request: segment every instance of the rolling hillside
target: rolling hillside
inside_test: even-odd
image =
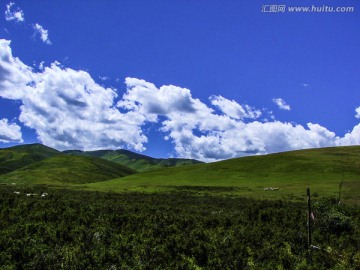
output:
[[[68,183],[77,184],[101,181],[122,177],[142,171],[165,167],[192,164],[201,162],[193,160],[183,159],[157,159],[125,150],[108,150],[92,151],[86,152],[77,150],[73,150],[61,152],[41,144],[30,144],[0,149],[0,182],[6,183],[17,182],[35,184],[61,184]]]
[[[137,172],[136,171],[121,165],[109,161],[94,157],[83,157],[60,154],[31,164],[6,174],[0,175],[0,182],[7,183],[36,184],[62,185],[65,184],[79,184],[103,181],[115,178],[123,177]]]
[[[287,197],[303,197],[307,186],[311,187],[316,196],[339,196],[339,185],[342,181],[341,196],[358,196],[359,192],[360,172],[360,146],[352,146],[350,147],[336,147],[294,151],[267,155],[237,158],[218,162],[160,169],[100,183],[92,183],[89,187],[102,190],[146,190],[150,191],[173,190],[180,190],[197,191],[201,190],[214,191],[228,190],[233,194],[269,198],[282,196]],[[275,191],[264,190],[270,187],[279,188]]]
[[[61,185],[84,184],[82,188],[105,191],[111,190],[120,192],[129,191],[144,191],[148,192],[169,191],[184,191],[194,193],[200,193],[209,192],[219,194],[237,195],[267,199],[278,198],[302,199],[305,195],[306,188],[310,187],[315,196],[328,196],[339,197],[348,201],[360,202],[360,146],[338,147],[303,150],[265,155],[238,158],[211,163],[188,164],[186,167],[178,165],[197,162],[192,160],[170,159],[156,159],[124,150],[107,150],[87,152],[77,151],[66,151],[65,154],[48,147],[38,144],[6,148],[0,150],[0,183],[20,183]],[[144,171],[139,174],[129,166]],[[128,167],[117,163],[129,165]]]
[[[197,160],[187,159],[174,158],[164,159],[160,159],[154,158],[144,155],[139,154],[126,150],[106,150],[90,151],[68,150],[63,153],[80,156],[91,156],[100,158],[114,162],[128,167],[141,172],[162,168],[166,167],[170,167],[186,165],[198,164],[203,163]]]
[[[3,149],[0,149],[0,174],[5,174],[23,167],[35,162],[40,161],[49,157],[60,154],[60,152],[52,148],[45,146],[41,144],[29,144],[27,145],[21,145]]]

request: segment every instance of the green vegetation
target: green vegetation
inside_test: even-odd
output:
[[[44,146],[37,144],[7,148],[0,150],[0,167],[3,171],[0,175],[0,183],[65,185],[79,189],[105,191],[128,192],[132,191],[149,192],[161,192],[178,191],[196,194],[238,195],[252,198],[265,199],[280,199],[304,201],[305,190],[308,186],[317,197],[338,197],[343,202],[360,205],[360,146],[326,148],[296,151],[259,156],[244,157],[211,163],[205,163],[182,166],[176,166],[193,160],[188,160],[184,163],[180,160],[174,159],[155,159],[123,150],[105,150],[88,152],[76,151],[66,151],[66,154]],[[144,172],[137,173],[129,167],[136,168]],[[128,167],[120,166],[118,163],[125,163]],[[150,163],[155,160],[160,163]]]
[[[110,162],[99,158],[91,157],[70,156],[64,154],[60,154],[34,163],[7,174],[0,175],[0,182],[6,183],[29,184],[44,184],[53,185],[76,184],[80,184],[103,181],[115,178],[126,176],[135,173],[136,171],[121,165]]]
[[[46,146],[39,144],[32,144],[28,145],[24,145],[16,146],[4,149],[0,149],[0,174],[8,173],[28,165],[34,162],[39,161],[52,156],[60,154],[60,152],[56,150]]]
[[[296,151],[259,156],[255,156],[232,159],[218,162],[180,167],[173,167],[160,169],[133,175],[119,179],[110,180],[105,182],[88,185],[89,188],[97,190],[107,190],[122,191],[126,190],[155,192],[162,191],[176,190],[182,187],[194,192],[199,192],[199,187],[232,187],[232,190],[223,191],[219,193],[239,195],[263,199],[283,199],[304,200],[306,186],[310,187],[314,193],[321,197],[338,197],[340,184],[342,181],[341,192],[341,199],[353,203],[360,203],[360,147],[355,145],[350,147],[336,147]],[[278,190],[263,190],[268,187],[280,188]]]
[[[339,205],[336,200],[319,200],[314,202],[315,219],[313,223],[313,248],[310,253],[307,248],[306,219],[306,203],[300,203],[281,201],[264,201],[238,197],[202,196],[195,196],[178,193],[145,194],[141,193],[111,193],[48,189],[41,187],[4,187],[0,188],[0,261],[1,269],[272,269],[360,269],[360,209]],[[39,196],[44,192],[49,194],[44,197]],[[26,197],[26,193],[38,194]]]
[[[140,172],[152,170],[166,167],[181,166],[185,165],[198,164],[203,163],[197,160],[189,159],[172,158],[166,159],[158,159],[154,158],[144,155],[139,154],[126,150],[110,150],[88,151],[70,150],[68,151],[64,151],[64,153],[81,156],[91,156],[100,158],[108,160],[128,167]]]
[[[168,167],[139,173],[132,169],[112,161],[117,159],[134,160],[144,171],[147,163],[135,153],[121,157],[118,151],[81,152],[69,155],[41,145],[27,145],[0,150],[0,269],[338,269],[360,269],[360,209],[355,205],[360,204],[360,147],[343,147],[315,149],[233,159],[213,163]],[[313,194],[313,248],[307,249],[306,219],[307,215],[305,193],[308,186]]]

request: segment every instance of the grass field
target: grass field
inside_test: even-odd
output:
[[[136,172],[130,168],[98,158],[73,156],[61,154],[36,162],[10,173],[0,175],[0,182],[5,183],[32,184],[37,184],[58,185],[62,186],[66,185],[79,184],[102,181],[125,176]]]
[[[136,174],[119,179],[115,179],[99,183],[93,183],[86,186],[90,189],[99,190],[111,190],[120,192],[127,191],[140,191],[153,192],[173,190],[179,190],[200,193],[207,193],[228,194],[265,199],[283,199],[302,200],[306,195],[306,188],[310,187],[314,196],[338,197],[340,184],[342,180],[341,197],[345,200],[350,200],[354,203],[359,203],[360,185],[360,147],[354,147],[341,147],[304,150],[260,156],[256,156],[240,158],[211,163],[180,167],[167,168]],[[264,190],[269,187],[278,188],[278,190]]]
[[[250,198],[267,199],[304,200],[306,196],[306,189],[310,187],[314,197],[335,197],[352,204],[360,204],[360,146],[324,148],[305,150],[238,158],[211,163],[161,168],[143,172],[138,172],[110,161],[94,157],[63,154],[40,145],[31,145],[29,150],[26,146],[2,150],[0,154],[1,158],[0,165],[4,170],[0,176],[0,183],[7,184],[44,184],[54,186],[66,186],[70,188],[101,191],[130,192],[134,191],[150,193],[159,192],[184,192],[194,194],[226,195],[243,196]],[[12,156],[8,155],[11,150]]]
[[[0,174],[4,174],[16,170],[33,163],[50,157],[56,155],[60,154],[60,152],[56,150],[46,146],[39,144],[32,144],[28,145],[21,145],[9,148],[4,149],[0,149]]]

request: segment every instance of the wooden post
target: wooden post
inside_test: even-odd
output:
[[[307,195],[308,211],[308,219],[307,217],[308,221],[308,249],[310,249],[311,245],[311,203],[310,188],[307,188]]]
[[[342,203],[341,202],[341,191],[343,183],[343,162],[340,164],[342,165],[341,168],[341,181],[339,185],[339,200],[338,204]]]

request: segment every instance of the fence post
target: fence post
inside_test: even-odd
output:
[[[307,195],[308,211],[307,223],[308,225],[308,249],[310,249],[311,245],[311,203],[310,188],[307,188]]]

